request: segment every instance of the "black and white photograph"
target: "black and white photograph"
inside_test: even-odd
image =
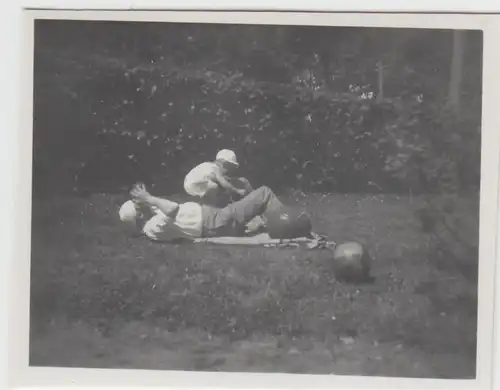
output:
[[[483,30],[473,29],[325,25],[289,24],[83,19],[84,18],[34,18],[31,209],[29,300],[29,367],[39,367],[247,373],[473,380],[477,378],[480,215],[483,103]]]

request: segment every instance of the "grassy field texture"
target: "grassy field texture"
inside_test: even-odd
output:
[[[451,378],[475,378],[477,285],[470,271],[478,268],[474,259],[467,265],[435,255],[430,238],[423,233],[415,213],[422,199],[394,196],[301,194],[292,200],[307,206],[314,218],[315,230],[336,241],[358,240],[366,245],[373,258],[374,284],[358,285],[341,284],[334,279],[329,250],[284,249],[213,246],[204,244],[182,245],[155,244],[131,234],[118,223],[117,209],[126,198],[98,194],[88,199],[66,198],[33,201],[30,365],[53,366],[300,373]],[[462,199],[458,208],[477,212],[474,200]]]

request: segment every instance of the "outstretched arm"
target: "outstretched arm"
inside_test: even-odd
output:
[[[155,206],[161,211],[168,217],[174,217],[178,211],[179,207],[178,203],[170,201],[166,199],[153,196],[148,192],[143,184],[139,184],[134,186],[130,193],[130,194],[134,200],[140,203],[144,203],[150,206]]]
[[[214,177],[216,182],[220,184],[223,188],[227,190],[238,194],[242,196],[246,194],[245,190],[239,189],[232,185],[224,176],[218,168],[214,173]]]
[[[246,191],[248,193],[252,192],[254,189],[250,183],[249,180],[244,177],[241,177],[237,179],[238,185],[241,185]]]

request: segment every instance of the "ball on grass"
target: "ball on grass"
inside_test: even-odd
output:
[[[364,246],[357,242],[346,242],[336,246],[333,253],[333,266],[336,278],[339,280],[354,282],[367,280],[370,278],[371,258]]]

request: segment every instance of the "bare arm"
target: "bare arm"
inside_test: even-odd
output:
[[[167,216],[170,217],[174,217],[179,209],[179,204],[168,200],[163,198],[156,197],[150,194],[146,190],[144,185],[137,185],[132,189],[130,193],[133,198],[139,202],[147,204],[151,206],[155,206]]]
[[[247,192],[248,193],[252,192],[254,190],[248,179],[247,179],[243,177],[239,179],[241,183],[242,183],[245,188],[245,189]]]
[[[219,169],[216,169],[214,173],[214,177],[215,181],[221,185],[225,189],[238,194],[243,195],[246,191],[238,189],[231,184],[224,176]]]

